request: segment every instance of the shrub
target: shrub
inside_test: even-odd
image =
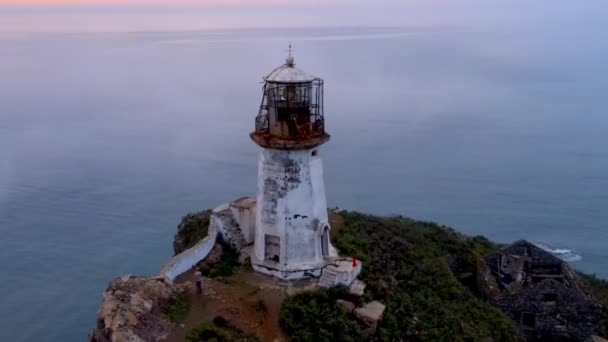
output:
[[[220,316],[216,316],[213,321],[214,325],[204,323],[192,329],[186,337],[186,341],[191,342],[213,341],[214,342],[234,341],[239,342],[259,342],[259,339],[254,335],[246,333],[231,324],[224,318]]]
[[[344,225],[333,242],[343,255],[354,255],[362,261],[364,266],[360,277],[367,283],[365,301],[378,300],[386,305],[386,310],[375,334],[367,339],[389,341],[402,340],[406,337],[431,341],[480,341],[489,338],[499,341],[518,341],[517,332],[509,319],[498,310],[480,300],[474,295],[475,285],[472,276],[464,277],[462,284],[453,274],[474,274],[480,257],[496,247],[483,237],[469,238],[449,228],[430,222],[419,222],[401,217],[380,218],[356,213],[341,213],[344,219]],[[359,328],[348,315],[335,308],[335,301],[341,294],[332,290],[318,292],[299,295],[285,301],[281,310],[281,324],[294,341],[355,341],[366,340]]]
[[[313,292],[303,293],[286,299],[282,306],[280,314],[280,324],[286,332],[290,335],[290,339],[294,341],[308,341],[312,342],[333,341],[360,341],[362,337],[361,330],[357,323],[351,319],[348,314],[336,307],[335,303],[337,299],[345,296],[345,289],[330,289]]]
[[[174,254],[176,255],[193,246],[207,236],[210,221],[211,211],[209,210],[193,214],[189,214],[183,217],[181,222],[178,226],[173,245],[174,249]]]
[[[179,323],[183,322],[186,318],[189,312],[191,307],[191,303],[186,293],[184,293],[171,300],[167,308],[162,312],[173,322]]]
[[[229,341],[228,336],[219,329],[207,323],[204,323],[194,328],[188,333],[186,337],[186,341],[191,342],[198,342],[209,341],[218,342]]]
[[[579,274],[587,291],[590,293],[602,304],[604,312],[604,318],[598,334],[604,338],[608,338],[608,281],[598,278],[594,273],[593,275],[581,273],[579,271]]]
[[[230,246],[223,245],[223,252],[221,258],[219,262],[214,264],[205,264],[201,269],[201,273],[205,276],[210,278],[225,277],[232,275],[239,266],[239,252]]]

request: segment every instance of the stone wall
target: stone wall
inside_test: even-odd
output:
[[[500,309],[515,322],[520,332],[529,341],[549,340],[558,337],[566,337],[578,341],[587,341],[593,333],[597,333],[602,315],[602,307],[582,289],[578,277],[568,264],[531,243],[521,240],[485,257],[479,264],[477,279],[481,296]]]
[[[190,269],[200,261],[206,258],[209,253],[210,253],[216,242],[218,234],[218,228],[211,222],[208,231],[208,235],[194,246],[171,258],[162,268],[159,275],[167,278],[171,281],[174,281],[177,276],[188,271]]]
[[[499,300],[497,304],[500,309],[515,322],[525,334],[529,341],[535,341],[564,334],[577,341],[587,341],[592,335],[597,333],[602,316],[602,307],[575,287],[551,279],[547,279],[533,287]]]
[[[241,226],[234,214],[232,208],[234,203],[246,205],[242,203],[245,199],[245,197],[234,202],[220,205],[211,211],[207,211],[200,213],[206,215],[210,215],[207,236],[192,247],[176,255],[167,262],[162,268],[159,275],[167,278],[172,281],[181,274],[186,272],[200,261],[206,258],[214,246],[218,238],[238,250],[245,247],[245,238],[241,232]],[[249,207],[244,210],[238,210],[238,204],[236,207],[239,219],[246,225],[253,226],[255,219],[255,200],[252,207],[248,202]],[[183,224],[178,227],[178,235]]]
[[[239,226],[246,244],[249,245],[254,243],[255,235],[256,198],[243,197],[235,201],[230,204],[230,209],[235,220]]]
[[[228,232],[228,230],[220,216],[220,214],[229,210],[229,204],[227,203],[219,206],[212,210],[212,213],[210,221],[210,229],[212,228],[216,230],[218,235],[218,238],[229,244],[232,240]]]

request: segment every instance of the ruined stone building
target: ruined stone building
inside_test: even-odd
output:
[[[518,241],[484,258],[479,264],[479,284],[483,297],[499,308],[514,321],[521,332],[528,341],[554,340],[591,341],[592,335],[596,334],[602,317],[602,308],[582,287],[578,276],[567,263],[527,241]]]

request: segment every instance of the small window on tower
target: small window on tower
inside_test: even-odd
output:
[[[311,155],[314,156],[312,157],[318,156],[318,150],[313,150]]]

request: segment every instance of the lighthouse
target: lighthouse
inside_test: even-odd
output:
[[[331,139],[325,130],[323,107],[323,80],[307,73],[297,67],[290,50],[286,62],[264,77],[263,95],[258,115],[255,119],[255,129],[249,136],[260,148],[257,184],[257,199],[254,240],[254,250],[250,258],[254,270],[283,279],[295,279],[319,276],[323,267],[337,254],[331,243],[324,184],[321,146]]]

